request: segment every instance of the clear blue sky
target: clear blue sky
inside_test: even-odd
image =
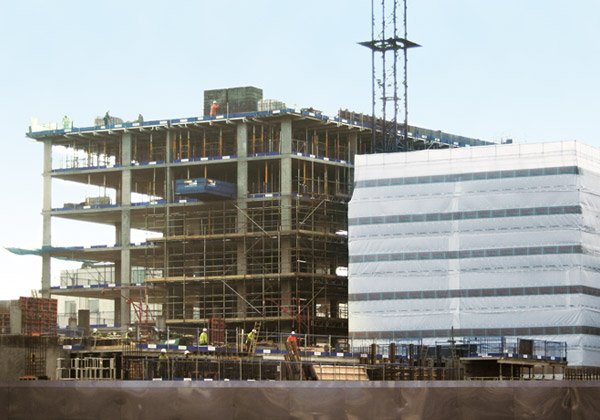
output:
[[[356,43],[370,39],[370,0],[284,1],[36,1],[24,0],[3,3],[0,15],[0,99],[2,200],[0,206],[0,246],[40,247],[41,243],[42,146],[25,138],[31,116],[43,122],[58,121],[66,114],[79,126],[92,126],[94,117],[110,110],[112,115],[132,120],[141,112],[147,120],[196,116],[202,113],[203,90],[250,85],[264,89],[264,98],[281,100],[291,106],[314,107],[334,116],[340,107],[370,113],[370,52]],[[492,141],[513,138],[516,143],[575,139],[599,147],[598,126],[600,105],[600,0],[510,0],[409,0],[409,38],[424,47],[411,51],[409,62],[409,120],[410,124]],[[40,287],[40,258],[17,257],[0,248],[0,299],[14,299]],[[69,222],[53,223],[54,245],[75,245],[114,242],[111,232]],[[70,193],[55,184],[56,206],[65,201],[83,201],[86,190]]]

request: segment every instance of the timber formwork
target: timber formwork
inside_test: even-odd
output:
[[[42,293],[114,299],[116,323],[125,328],[133,322],[127,296],[137,295],[136,287],[148,294],[147,302],[163,304],[161,323],[174,326],[208,326],[216,320],[228,327],[250,329],[255,322],[261,322],[263,331],[296,331],[300,333],[342,335],[347,333],[347,277],[339,274],[338,267],[347,267],[347,205],[352,191],[354,155],[360,153],[372,153],[371,128],[362,122],[340,117],[330,118],[314,112],[285,109],[271,111],[130,123],[29,133],[31,137],[44,144],[44,198],[43,202]],[[52,288],[50,284],[50,262],[53,257],[114,264],[115,282],[109,291],[101,288]],[[51,222],[52,217],[102,224],[114,228],[115,246],[83,247],[52,247]],[[55,179],[82,184],[98,189],[100,197],[82,197],[58,207],[52,207],[52,183]],[[175,186],[181,180],[235,184],[235,198],[180,193]],[[413,136],[414,148],[454,147],[456,142],[423,134]],[[144,267],[148,273],[144,285],[131,282],[133,267]],[[133,230],[147,231],[150,238],[144,243],[133,243]]]

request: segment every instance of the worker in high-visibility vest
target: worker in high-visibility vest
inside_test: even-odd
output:
[[[207,329],[205,328],[203,328],[202,332],[199,339],[199,345],[208,345],[208,340]]]
[[[217,111],[220,106],[218,105],[216,101],[213,101],[210,112],[210,116],[215,116],[217,115]]]
[[[160,354],[158,358],[159,360],[156,367],[157,367],[157,375],[159,378],[168,379],[169,375],[168,357],[166,349],[162,348]]]
[[[254,328],[252,331],[248,333],[246,341],[246,350],[249,351],[253,340],[255,339],[254,335],[256,334],[256,330]]]
[[[295,332],[293,331],[290,332],[292,333],[288,336],[287,341],[288,342],[292,342],[297,343],[297,340],[295,336]]]

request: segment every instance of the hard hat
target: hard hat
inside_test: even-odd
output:
[[[208,330],[205,328],[203,328],[203,332],[206,332]]]
[[[166,349],[162,348],[164,349],[161,349],[161,353],[166,353]]]
[[[256,333],[256,329],[253,329],[252,332],[255,333]]]
[[[188,355],[190,352],[187,350],[185,350],[184,353],[184,355]]]
[[[293,331],[291,331],[291,334],[294,335],[296,333]]]
[[[132,332],[130,331],[133,331],[133,329],[134,328],[130,327],[129,326],[128,331]]]
[[[93,328],[92,332],[93,331],[95,333],[99,330],[97,328]]]
[[[214,104],[218,103],[215,101],[217,100],[213,101],[213,105]]]

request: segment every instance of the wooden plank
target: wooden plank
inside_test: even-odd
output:
[[[345,381],[369,381],[365,368],[360,366],[332,365],[313,365],[313,367],[317,380],[326,381],[340,380]]]

